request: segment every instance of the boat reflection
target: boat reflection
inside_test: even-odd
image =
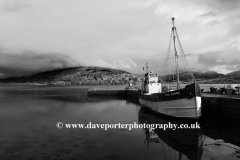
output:
[[[149,148],[152,142],[153,143],[159,143],[161,147],[160,148],[164,151],[160,152],[164,155],[164,159],[177,159],[181,160],[185,159],[196,160],[200,160],[202,156],[203,152],[203,138],[202,134],[201,129],[178,129],[178,128],[174,130],[169,128],[165,130],[161,129],[151,129],[145,128],[144,130],[146,137],[144,141],[144,144]],[[170,119],[163,118],[158,115],[151,112],[143,108],[142,107],[139,111],[139,123],[142,124],[163,124],[161,125],[168,124],[175,124],[180,125],[180,123],[175,121],[173,121]]]

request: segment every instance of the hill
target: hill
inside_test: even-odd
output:
[[[240,70],[232,72],[231,72],[222,76],[223,77],[231,77],[240,76]]]
[[[125,71],[115,69],[99,67],[87,66],[79,66],[81,67],[76,67],[60,69],[49,71],[42,72],[34,74],[25,75],[25,76],[12,77],[1,79],[0,80],[1,83],[15,83],[46,84],[69,85],[73,84],[74,85],[80,85],[103,84],[109,85],[116,84],[127,84],[130,80],[136,82],[140,81],[140,75],[136,75]],[[193,72],[196,79],[199,83],[213,83],[217,84],[222,83],[220,84],[227,83],[240,83],[240,70],[236,71],[226,74],[221,74],[213,71],[201,72]],[[180,72],[180,81],[187,82],[191,79],[190,75],[186,72]],[[160,76],[164,83],[169,81],[169,75],[165,76]],[[176,73],[174,76],[174,80],[176,80]],[[170,81],[173,81],[172,74]]]
[[[239,84],[240,82],[240,69],[239,71],[235,71],[227,74],[221,74],[213,71],[201,72],[193,72],[193,74],[196,79],[199,83],[203,83],[210,84],[208,83],[215,84],[235,84]],[[190,75],[186,72],[184,72],[179,74],[180,80],[180,81],[185,82],[190,80],[191,79]],[[169,74],[168,76],[161,77],[165,83],[169,81]],[[176,81],[176,74],[174,74],[175,79]],[[172,81],[173,78],[172,77],[170,81]]]
[[[98,67],[86,66],[82,66],[80,67],[76,67],[60,69],[33,74],[17,77],[12,77],[1,79],[0,78],[0,82],[5,83],[26,83],[47,84],[57,84],[68,85],[72,84],[77,85],[100,84],[124,84],[129,83],[130,80],[135,81],[139,81],[139,77],[131,73],[125,71],[114,69]]]
[[[219,83],[224,84],[224,83],[239,84],[240,82],[240,70],[238,71],[230,72],[230,73],[222,75],[221,76],[212,78],[213,79],[202,81],[205,83],[210,83],[221,84]]]
[[[193,74],[196,80],[199,81],[203,80],[207,80],[218,77],[222,76],[223,74],[218,73],[213,71],[209,71],[205,72],[193,72]],[[186,82],[192,79],[191,78],[191,77],[188,72],[181,72],[180,74],[179,72],[179,77],[180,81]],[[169,75],[164,76],[160,77],[164,82],[168,82],[169,80]],[[172,81],[173,79],[173,75],[170,76],[170,81]],[[174,79],[175,81],[176,79],[176,74],[174,74]]]

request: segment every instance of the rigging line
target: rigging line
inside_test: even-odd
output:
[[[186,57],[184,53],[184,51],[181,44],[177,31],[176,32],[179,44],[180,47],[179,47],[181,51],[182,56],[183,55],[185,62],[186,67],[190,75],[194,82],[196,82],[196,80],[193,74],[190,70]]]
[[[173,73],[173,85],[175,80],[177,85],[177,74],[178,73],[174,72],[174,70],[176,67],[177,66],[176,63],[173,63],[173,67],[174,65],[173,69],[174,68],[172,72],[173,72]],[[176,74],[176,81],[175,79],[175,75],[174,74]]]
[[[169,71],[168,80],[168,84],[170,82],[171,70],[171,65],[170,63]]]
[[[196,80],[194,76],[190,70],[187,60],[182,47],[179,36],[178,35],[176,28],[175,29],[176,33],[175,31],[177,37],[178,43],[179,41],[180,49],[182,52],[183,53],[185,62],[187,66],[187,68],[189,72],[189,73],[194,81],[195,83],[196,81]]]
[[[173,79],[172,82],[174,85],[174,79],[175,81],[174,77],[174,73],[175,75],[174,70],[172,70]],[[176,64],[172,62],[172,68],[170,69],[175,68],[174,64]]]
[[[180,52],[182,57],[184,57],[182,60],[184,61],[185,59],[185,63],[188,71],[194,82],[196,82],[195,78],[191,71],[190,70],[189,65],[188,67],[188,63],[185,55],[180,41],[176,28],[175,27],[175,32],[177,37],[177,41],[179,46]],[[197,112],[197,106],[195,110],[196,118],[196,120],[198,115]],[[184,65],[184,62],[183,63]]]
[[[187,62],[185,58],[185,56],[182,50],[181,51],[181,55],[183,59],[182,58],[184,66],[192,79],[194,79],[194,77],[191,72],[189,67],[187,66]],[[179,43],[179,47],[182,47],[180,45]]]
[[[185,62],[184,64],[184,59],[182,54],[180,54],[183,64],[185,70],[185,67],[187,69]],[[179,44],[179,43],[178,42],[178,44]],[[180,53],[181,53],[181,52],[180,51]],[[184,72],[183,71],[183,73],[184,73]]]
[[[168,90],[170,86],[171,77],[172,71],[173,66],[172,68],[173,63],[171,63],[170,68],[169,78],[168,85]]]
[[[170,83],[169,85],[170,80],[171,76],[170,78],[171,74],[171,66],[170,64],[170,68],[169,71],[170,69],[168,77],[168,83],[167,81],[168,85],[168,91],[169,89]]]
[[[176,33],[178,41],[177,39],[177,41],[180,51],[181,54],[180,54],[182,58],[183,64],[186,69],[188,69],[186,63],[184,63],[184,59],[185,61],[184,56],[183,50],[179,39],[179,38],[177,34],[177,30]],[[175,27],[175,29],[176,29],[176,28]]]
[[[184,67],[187,71],[189,74],[188,68],[185,61],[184,60],[184,55],[181,51],[180,53],[181,53],[182,60]],[[192,79],[191,73],[190,76]],[[180,49],[180,44],[179,47]],[[179,44],[179,43],[178,42],[178,44]]]
[[[169,57],[171,48],[172,34],[174,33],[171,32],[169,43],[168,50],[167,52],[165,64],[164,69],[164,73],[165,71],[167,75],[168,66],[169,60]]]
[[[176,73],[177,79],[176,78],[177,82],[177,89],[180,89],[179,80],[179,76],[178,61],[178,56],[176,47],[175,43],[176,45],[176,31],[175,33],[173,32],[177,30],[176,29],[174,25],[174,18],[172,18],[173,22],[173,28],[172,26],[173,36],[174,47],[175,55],[175,63],[176,67],[175,65],[176,69]]]
[[[184,69],[188,70],[187,66],[184,60],[184,56],[181,50],[180,51],[181,54],[180,54],[184,68]],[[179,48],[181,48],[180,43],[179,45],[179,40],[178,42]],[[183,73],[184,73],[184,72],[183,71]]]
[[[179,48],[180,49],[182,55],[183,54],[185,59],[184,60],[186,60],[186,57],[185,57],[184,51],[183,51],[183,48],[180,41],[180,39],[178,35],[177,30],[176,30],[177,40],[178,40]],[[187,61],[186,62],[187,62]],[[186,64],[187,64],[187,63]]]

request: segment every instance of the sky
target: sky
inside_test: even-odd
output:
[[[148,63],[149,68],[154,71],[159,72],[163,69],[168,49],[172,25],[171,18],[175,16],[175,22],[180,40],[188,62],[190,67],[197,71],[215,71],[221,73],[227,73],[240,69],[240,0],[0,0],[0,77],[15,76],[60,68],[82,66],[96,66],[114,68],[124,70],[138,74],[143,73],[142,69],[145,63]],[[170,54],[174,55],[172,48]]]

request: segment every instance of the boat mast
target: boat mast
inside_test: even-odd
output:
[[[175,24],[174,23],[174,19],[176,18],[172,17],[172,21],[173,27],[172,26],[173,40],[174,44],[175,56],[176,69],[177,83],[177,89],[180,89],[179,79],[179,75],[178,62],[178,56],[175,43],[176,35],[175,30],[176,32]]]
[[[149,72],[148,69],[148,63],[146,63],[146,72],[148,73]]]

